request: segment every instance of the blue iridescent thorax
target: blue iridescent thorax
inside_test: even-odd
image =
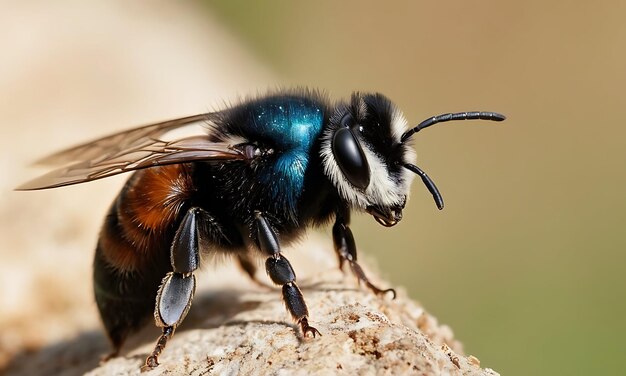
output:
[[[282,202],[287,210],[293,211],[303,189],[305,173],[307,169],[314,144],[322,130],[324,119],[324,108],[322,104],[309,98],[297,96],[278,96],[265,98],[258,101],[249,103],[249,122],[245,130],[249,139],[264,141],[273,147],[275,158],[274,163],[268,164],[258,176],[262,183],[270,188],[271,194],[276,201]]]

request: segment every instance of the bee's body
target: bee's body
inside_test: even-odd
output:
[[[200,254],[224,254],[234,256],[251,277],[255,271],[254,257],[266,258],[266,270],[273,282],[281,286],[287,309],[300,325],[304,335],[320,333],[308,324],[308,311],[291,266],[279,247],[299,237],[309,227],[334,221],[333,238],[341,266],[347,262],[358,279],[376,293],[387,293],[370,283],[357,262],[356,246],[349,225],[351,210],[366,211],[384,226],[392,226],[401,220],[413,173],[420,175],[441,209],[443,201],[432,181],[413,162],[414,154],[405,141],[421,129],[441,121],[468,119],[504,120],[502,115],[482,112],[443,115],[429,119],[406,132],[404,117],[388,99],[379,94],[353,94],[351,101],[332,104],[320,94],[307,91],[290,91],[251,100],[223,111],[174,120],[124,132],[73,148],[54,156],[58,160],[84,160],[25,185],[21,189],[40,189],[84,182],[132,170],[136,170],[113,203],[101,231],[94,262],[94,290],[101,317],[117,353],[129,333],[141,327],[152,314],[163,331],[153,352],[146,361],[146,367],[156,367],[158,356],[190,307],[195,287],[195,271],[200,265]],[[199,120],[209,124],[208,134],[167,143],[159,140],[159,135]]]
[[[255,252],[254,241],[250,236],[255,211],[263,212],[269,223],[280,236],[281,244],[288,244],[314,223],[328,223],[338,206],[340,200],[320,167],[318,148],[322,126],[328,115],[327,105],[319,98],[312,99],[308,97],[270,97],[264,101],[244,104],[223,114],[223,123],[214,126],[221,131],[213,137],[225,138],[236,137],[267,154],[265,158],[224,163],[198,162],[156,167],[135,172],[116,199],[110,210],[101,232],[96,253],[94,280],[96,297],[106,327],[116,347],[120,346],[127,333],[139,327],[152,315],[158,288],[164,276],[173,269],[170,263],[170,247],[175,233],[186,211],[192,207],[202,208],[210,217],[212,222],[205,226],[203,251],[245,256],[249,252]]]

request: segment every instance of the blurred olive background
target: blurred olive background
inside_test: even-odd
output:
[[[626,237],[624,233],[626,201],[626,118],[624,92],[626,76],[626,4],[622,2],[469,1],[428,2],[300,2],[282,1],[255,4],[223,0],[204,3],[278,73],[282,85],[306,85],[328,89],[336,97],[348,95],[354,90],[383,92],[399,105],[413,125],[431,115],[453,111],[476,110],[500,111],[508,116],[506,123],[450,123],[432,128],[415,136],[418,164],[435,180],[447,203],[444,212],[438,212],[424,186],[417,180],[403,222],[389,231],[365,216],[357,217],[354,232],[361,249],[374,257],[385,275],[425,305],[441,322],[449,324],[465,345],[466,352],[480,357],[483,366],[492,367],[505,375],[554,374],[619,374],[626,354],[622,344],[626,334]]]
[[[110,16],[101,32],[95,18],[109,14],[108,2],[93,2],[102,8],[87,12],[75,1],[76,13],[37,12],[37,2],[28,3],[36,16],[35,28],[61,28],[76,20],[93,44],[48,47],[57,64],[40,76],[24,74],[32,67],[52,63],[33,60],[20,65],[20,73],[4,74],[1,114],[21,121],[3,125],[3,148],[14,153],[0,161],[3,172],[25,180],[24,162],[60,147],[134,124],[189,114],[221,105],[222,101],[280,86],[308,86],[324,89],[334,98],[347,97],[353,90],[383,92],[402,108],[411,125],[438,113],[473,110],[500,111],[508,116],[506,123],[460,122],[437,125],[413,137],[419,165],[434,179],[445,198],[446,209],[439,213],[422,183],[417,179],[402,223],[391,229],[383,228],[367,216],[355,216],[353,229],[361,254],[374,261],[394,285],[402,286],[442,323],[450,325],[469,353],[504,375],[555,374],[573,375],[620,374],[626,354],[621,344],[626,336],[625,216],[626,116],[623,89],[626,83],[626,3],[617,1],[589,2],[514,2],[482,1],[415,2],[335,1],[295,2],[286,0],[267,2],[197,0],[184,5],[155,1],[154,12],[136,4],[127,6],[126,16]],[[21,243],[20,247],[4,246],[2,284],[20,286],[22,269],[8,267],[23,249],[35,255],[50,254],[29,245],[34,236],[12,237],[19,226],[35,235],[44,225],[63,226],[59,218],[82,218],[82,207],[68,207],[61,213],[46,211],[20,212],[22,196],[8,191],[16,182],[3,181],[2,240]],[[40,208],[69,195],[99,197],[77,203],[103,213],[123,180],[28,196]],[[76,233],[87,232],[90,245],[101,218],[94,218],[80,226],[55,230],[55,241],[84,255],[84,244],[73,240]],[[11,33],[30,20],[16,19],[0,33],[0,41],[17,40],[24,51],[30,48],[34,33]],[[143,79],[143,86],[110,75],[108,71],[132,55],[136,64],[125,69]],[[55,260],[46,260],[52,269],[61,259],[68,271],[88,275],[89,260],[71,263],[70,251]],[[99,53],[101,35],[119,32],[120,48],[105,56]],[[100,94],[104,101],[77,106],[71,91]],[[177,60],[190,45],[201,45],[200,59]],[[88,282],[80,299],[66,299],[81,310],[90,299]],[[33,107],[51,119],[49,123],[30,122]],[[46,150],[30,150],[31,140],[46,139]],[[146,50],[161,53],[159,61],[140,60]],[[191,35],[210,35],[211,42],[193,44]],[[231,44],[245,46],[226,55],[220,52]],[[62,122],[71,133],[58,134],[54,127]],[[12,126],[22,129],[19,138],[11,139]],[[131,94],[145,99],[130,101],[118,97]],[[30,98],[29,103],[16,105],[13,98]],[[131,32],[119,27],[117,23],[136,25]],[[155,30],[161,33],[156,41],[146,42]],[[75,81],[65,81],[65,71],[72,71]],[[74,61],[73,52],[81,50],[82,59]],[[90,127],[82,126],[86,119],[94,119]],[[183,82],[177,72],[189,72]]]

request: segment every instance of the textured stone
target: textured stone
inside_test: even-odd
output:
[[[302,338],[299,329],[291,320],[280,298],[280,289],[257,286],[233,266],[198,274],[198,279],[204,282],[184,323],[177,331],[160,358],[161,365],[146,375],[189,374],[193,375],[214,374],[224,375],[251,374],[289,375],[326,374],[366,375],[370,374],[475,375],[497,375],[492,370],[480,368],[477,358],[463,356],[461,344],[453,338],[452,331],[426,312],[400,289],[397,298],[379,297],[359,287],[350,275],[343,276],[337,269],[330,246],[320,239],[313,239],[288,252],[296,271],[302,270],[306,277],[298,280],[309,307],[311,324],[321,331],[322,337]],[[15,374],[50,373],[70,375],[86,372],[90,375],[137,375],[145,358],[152,349],[159,332],[151,326],[130,340],[120,357],[112,359],[101,366],[97,365],[98,357],[108,350],[103,334],[88,332],[62,343],[54,344],[23,358],[28,362],[13,364]],[[269,283],[269,279],[260,271],[260,280]],[[389,286],[387,282],[377,282],[382,286]],[[370,269],[369,274],[378,280]]]

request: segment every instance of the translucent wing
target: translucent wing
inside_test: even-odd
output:
[[[155,138],[184,125],[208,119],[204,114],[146,126],[119,133],[109,136],[59,152],[44,160],[47,164],[50,158],[54,163],[73,162],[67,166],[55,170],[47,174],[21,185],[17,190],[33,190],[53,188],[87,182],[131,171],[158,166],[196,161],[217,161],[245,159],[244,153],[225,143],[212,142],[207,135],[190,137],[172,141],[165,141]]]
[[[217,114],[213,113],[206,113],[147,125],[128,130],[123,131],[78,145],[58,152],[41,159],[36,162],[37,164],[52,165],[56,165],[79,161],[84,161],[106,155],[112,154],[143,145],[149,145],[153,140],[158,139],[166,133],[171,131],[202,122],[210,121]]]

